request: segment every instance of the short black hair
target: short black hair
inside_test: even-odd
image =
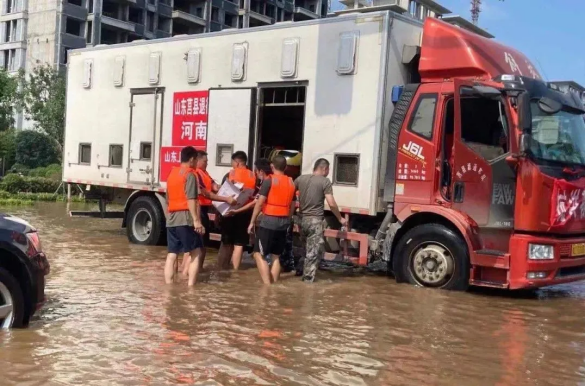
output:
[[[277,171],[284,172],[287,166],[287,162],[285,157],[281,155],[276,155],[272,160],[272,164]]]
[[[313,171],[319,170],[317,169],[321,168],[328,168],[330,165],[329,161],[323,158],[320,158],[315,162]]]
[[[208,153],[207,152],[202,150],[198,150],[197,153],[197,158],[199,159],[203,157],[208,156]]]
[[[198,156],[198,152],[197,151],[194,147],[190,146],[186,146],[181,150],[181,154],[180,158],[182,163],[186,163],[190,161],[192,158],[196,158]]]
[[[263,172],[267,175],[271,174],[271,169],[269,160],[265,158],[262,158],[255,161],[254,165],[258,170]]]
[[[243,151],[236,151],[232,156],[232,160],[238,161],[240,162],[247,163],[248,159],[246,153]]]

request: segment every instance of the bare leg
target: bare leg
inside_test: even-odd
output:
[[[198,272],[199,274],[200,266],[200,260],[201,250],[202,249],[198,248],[191,252],[191,260],[190,260],[188,273],[189,277],[188,282],[188,286],[191,287],[196,283]]]
[[[206,248],[204,247],[202,248],[201,248],[200,265],[200,271],[204,270],[203,269],[204,262],[206,255]]]
[[[186,277],[188,274],[189,262],[191,261],[190,257],[191,259],[190,253],[184,253],[183,256],[182,265],[181,269],[182,275]]]
[[[272,254],[271,258],[273,263],[272,262],[271,274],[273,282],[276,283],[279,279],[279,278],[281,271],[280,257]]]
[[[261,254],[255,252],[253,255],[255,259],[257,267],[258,267],[259,273],[264,284],[270,285],[271,283],[271,276],[270,269],[267,263],[263,259]]]
[[[235,270],[239,270],[240,265],[242,260],[243,252],[243,246],[241,246],[235,245],[233,250],[232,257],[232,261],[234,269]]]
[[[218,255],[218,259],[217,266],[219,270],[227,270],[229,269],[229,265],[232,254],[233,246],[222,243],[219,250]]]
[[[177,258],[177,254],[172,253],[168,253],[165,265],[164,271],[164,275],[166,284],[171,284],[173,281],[175,269],[175,262]]]

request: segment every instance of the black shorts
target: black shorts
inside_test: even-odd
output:
[[[205,233],[203,236],[203,241],[206,247],[208,245],[210,238],[210,222],[208,212],[209,214],[210,207],[208,206],[200,206],[200,215],[202,224],[205,229]]]
[[[252,211],[246,211],[248,212],[241,213],[231,217],[222,217],[221,224],[221,242],[227,245],[248,246],[250,242],[250,237],[247,230],[251,220]]]
[[[286,244],[287,234],[287,230],[274,230],[258,227],[256,231],[255,237],[254,252],[261,254],[263,258],[269,254],[279,256],[283,254]]]
[[[196,249],[203,247],[203,239],[201,235],[195,232],[194,226],[179,226],[175,227],[167,227],[167,236],[168,252],[176,254],[191,252]]]

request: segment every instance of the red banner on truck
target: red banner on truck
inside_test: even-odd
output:
[[[550,227],[553,228],[567,225],[570,222],[585,220],[585,187],[585,180],[582,179],[577,181],[578,185],[569,182],[564,180],[555,180],[554,183],[551,201]]]
[[[207,111],[209,90],[202,90],[200,91],[176,92],[173,98],[173,113],[172,146],[193,146],[199,149],[205,150],[207,146],[207,128],[208,116]]]
[[[180,166],[180,153],[183,146],[171,146],[169,147],[161,147],[160,156],[160,182],[166,182],[169,175],[173,166]]]

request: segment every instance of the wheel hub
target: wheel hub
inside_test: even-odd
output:
[[[134,234],[135,238],[141,242],[146,241],[149,237],[152,231],[152,225],[153,223],[151,214],[145,209],[140,209],[135,215],[133,219],[133,226]]]
[[[8,289],[4,284],[0,282],[0,329],[7,329],[11,327],[13,323],[14,319],[14,309],[12,297],[11,293]]]
[[[454,261],[451,253],[444,247],[435,243],[422,246],[414,251],[413,255],[412,266],[414,276],[418,282],[425,286],[440,286],[447,282],[452,275],[454,270]]]

